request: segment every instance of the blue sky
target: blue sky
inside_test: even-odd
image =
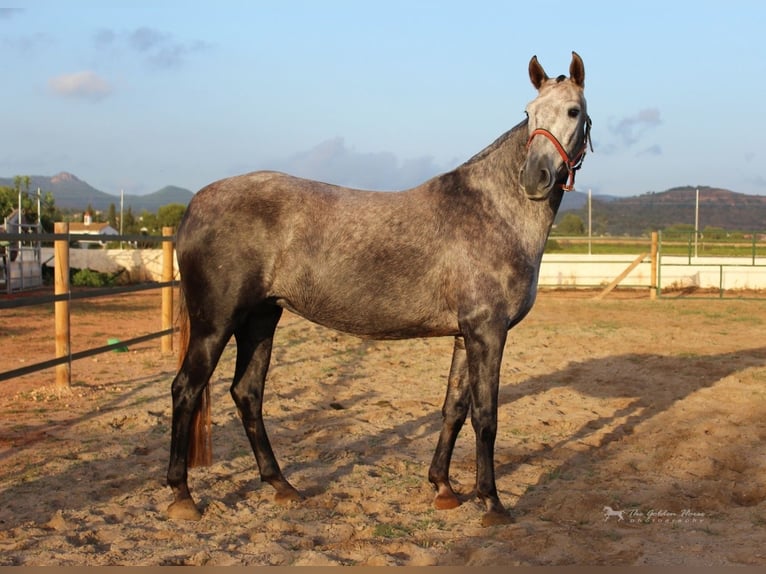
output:
[[[766,7],[762,1],[696,2],[511,1],[341,0],[223,1],[214,2],[118,0],[100,1],[26,0],[17,7],[0,8],[0,62],[5,78],[0,115],[0,176],[51,175],[67,170],[107,193],[148,193],[173,184],[195,190],[217,179],[258,169],[277,169],[344,185],[376,189],[402,189],[457,166],[524,118],[525,105],[536,95],[526,73],[530,57],[536,54],[550,76],[567,73],[572,49],[583,57],[595,153],[589,154],[577,179],[577,190],[626,196],[684,185],[711,185],[751,194],[766,194],[766,49],[763,41]]]

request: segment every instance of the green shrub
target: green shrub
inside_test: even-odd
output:
[[[545,252],[554,252],[563,251],[563,248],[557,240],[549,238],[545,248]]]
[[[103,287],[112,285],[114,283],[114,279],[111,274],[94,271],[86,268],[78,270],[72,275],[72,285],[80,287]]]

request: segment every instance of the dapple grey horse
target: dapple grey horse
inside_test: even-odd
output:
[[[454,336],[454,349],[442,413],[443,423],[428,475],[436,491],[434,506],[443,510],[460,504],[449,482],[449,467],[455,441],[469,412],[476,440],[476,495],[487,504],[484,525],[511,521],[497,494],[494,465],[500,367],[508,331],[525,317],[533,305],[542,253],[564,191],[571,188],[588,146],[590,123],[584,96],[584,65],[573,51],[569,75],[550,78],[534,56],[529,63],[529,78],[539,94],[526,108],[527,118],[458,168],[402,192],[375,192],[355,190],[272,172],[257,172],[216,181],[196,193],[177,231],[177,255],[189,334],[179,370],[172,384],[172,433],[167,481],[175,497],[167,512],[173,518],[200,519],[187,482],[194,418],[223,349],[233,334],[236,340],[237,356],[231,394],[238,408],[262,478],[276,489],[277,500],[298,500],[302,497],[284,476],[272,450],[262,415],[262,400],[275,330],[284,308],[320,325],[366,338],[383,339]]]

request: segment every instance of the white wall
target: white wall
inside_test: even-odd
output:
[[[766,259],[756,259],[754,267],[750,258],[718,258],[708,257],[692,258],[690,266],[688,257],[672,257],[666,256],[661,258],[660,287],[664,289],[685,287],[718,288],[721,283],[724,289],[766,289]],[[596,287],[608,285],[634,261],[635,255],[578,255],[544,254],[538,283],[542,287]],[[116,272],[124,268],[131,281],[162,281],[162,249],[70,249],[70,267],[75,268],[88,268],[103,272]],[[621,282],[621,286],[649,287],[651,270],[648,257]],[[52,266],[53,248],[42,248],[42,261]]]
[[[754,266],[751,258],[698,257],[690,259],[686,257],[676,257],[664,256],[660,260],[659,279],[661,289],[689,287],[735,289],[766,289],[766,259],[756,259]],[[636,255],[578,255],[544,254],[539,279],[539,285],[545,287],[595,287],[608,285],[635,260]],[[649,256],[620,283],[621,286],[650,286],[651,279],[651,265]]]
[[[69,253],[71,268],[81,269],[86,268],[101,272],[114,273],[124,268],[124,273],[131,282],[162,281],[162,249],[78,249],[72,248]],[[42,248],[42,261],[53,268],[53,248]]]

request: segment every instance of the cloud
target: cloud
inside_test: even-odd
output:
[[[343,138],[337,137],[323,142],[312,148],[283,160],[271,163],[269,168],[290,173],[294,175],[354,188],[381,190],[397,190],[413,187],[441,172],[445,169],[436,165],[431,157],[421,157],[400,162],[396,155],[390,152],[358,152],[347,147]]]
[[[144,26],[128,31],[117,32],[111,29],[99,29],[92,38],[97,49],[116,48],[125,48],[143,57],[145,62],[154,68],[163,69],[177,68],[183,65],[193,53],[203,51],[209,48],[208,44],[199,40],[183,41],[176,39],[173,35],[154,28]]]
[[[766,190],[766,177],[760,174],[756,174],[746,178],[745,181],[753,186]]]
[[[116,33],[112,30],[108,29],[100,29],[96,31],[93,37],[96,47],[100,49],[111,47],[114,43],[117,37]]]
[[[49,87],[53,93],[66,97],[80,98],[95,101],[101,100],[111,94],[112,88],[107,81],[93,71],[83,71],[70,74],[66,74],[49,79]]]
[[[662,147],[658,144],[654,144],[638,152],[637,156],[658,156],[662,155]]]
[[[27,58],[31,55],[36,55],[43,49],[51,46],[56,43],[48,34],[38,32],[38,33],[23,35],[15,37],[3,37],[0,41],[3,47],[20,53]]]
[[[632,115],[624,117],[615,123],[612,119],[607,126],[607,141],[600,142],[597,138],[593,145],[604,155],[613,155],[626,150],[630,150],[640,142],[655,128],[662,124],[660,111],[656,108],[646,108]],[[635,155],[642,156],[657,156],[662,155],[662,147],[657,143],[643,146]]]
[[[609,127],[610,132],[619,138],[625,147],[630,147],[639,141],[644,134],[652,128],[661,125],[660,112],[657,108],[646,108],[634,115],[623,118],[615,125]]]
[[[0,20],[5,19],[11,19],[20,14],[24,12],[24,8],[18,8],[0,7]]]
[[[155,29],[146,27],[142,27],[136,29],[128,34],[128,41],[131,47],[140,52],[148,52],[155,48],[164,44],[169,40],[170,36]]]

